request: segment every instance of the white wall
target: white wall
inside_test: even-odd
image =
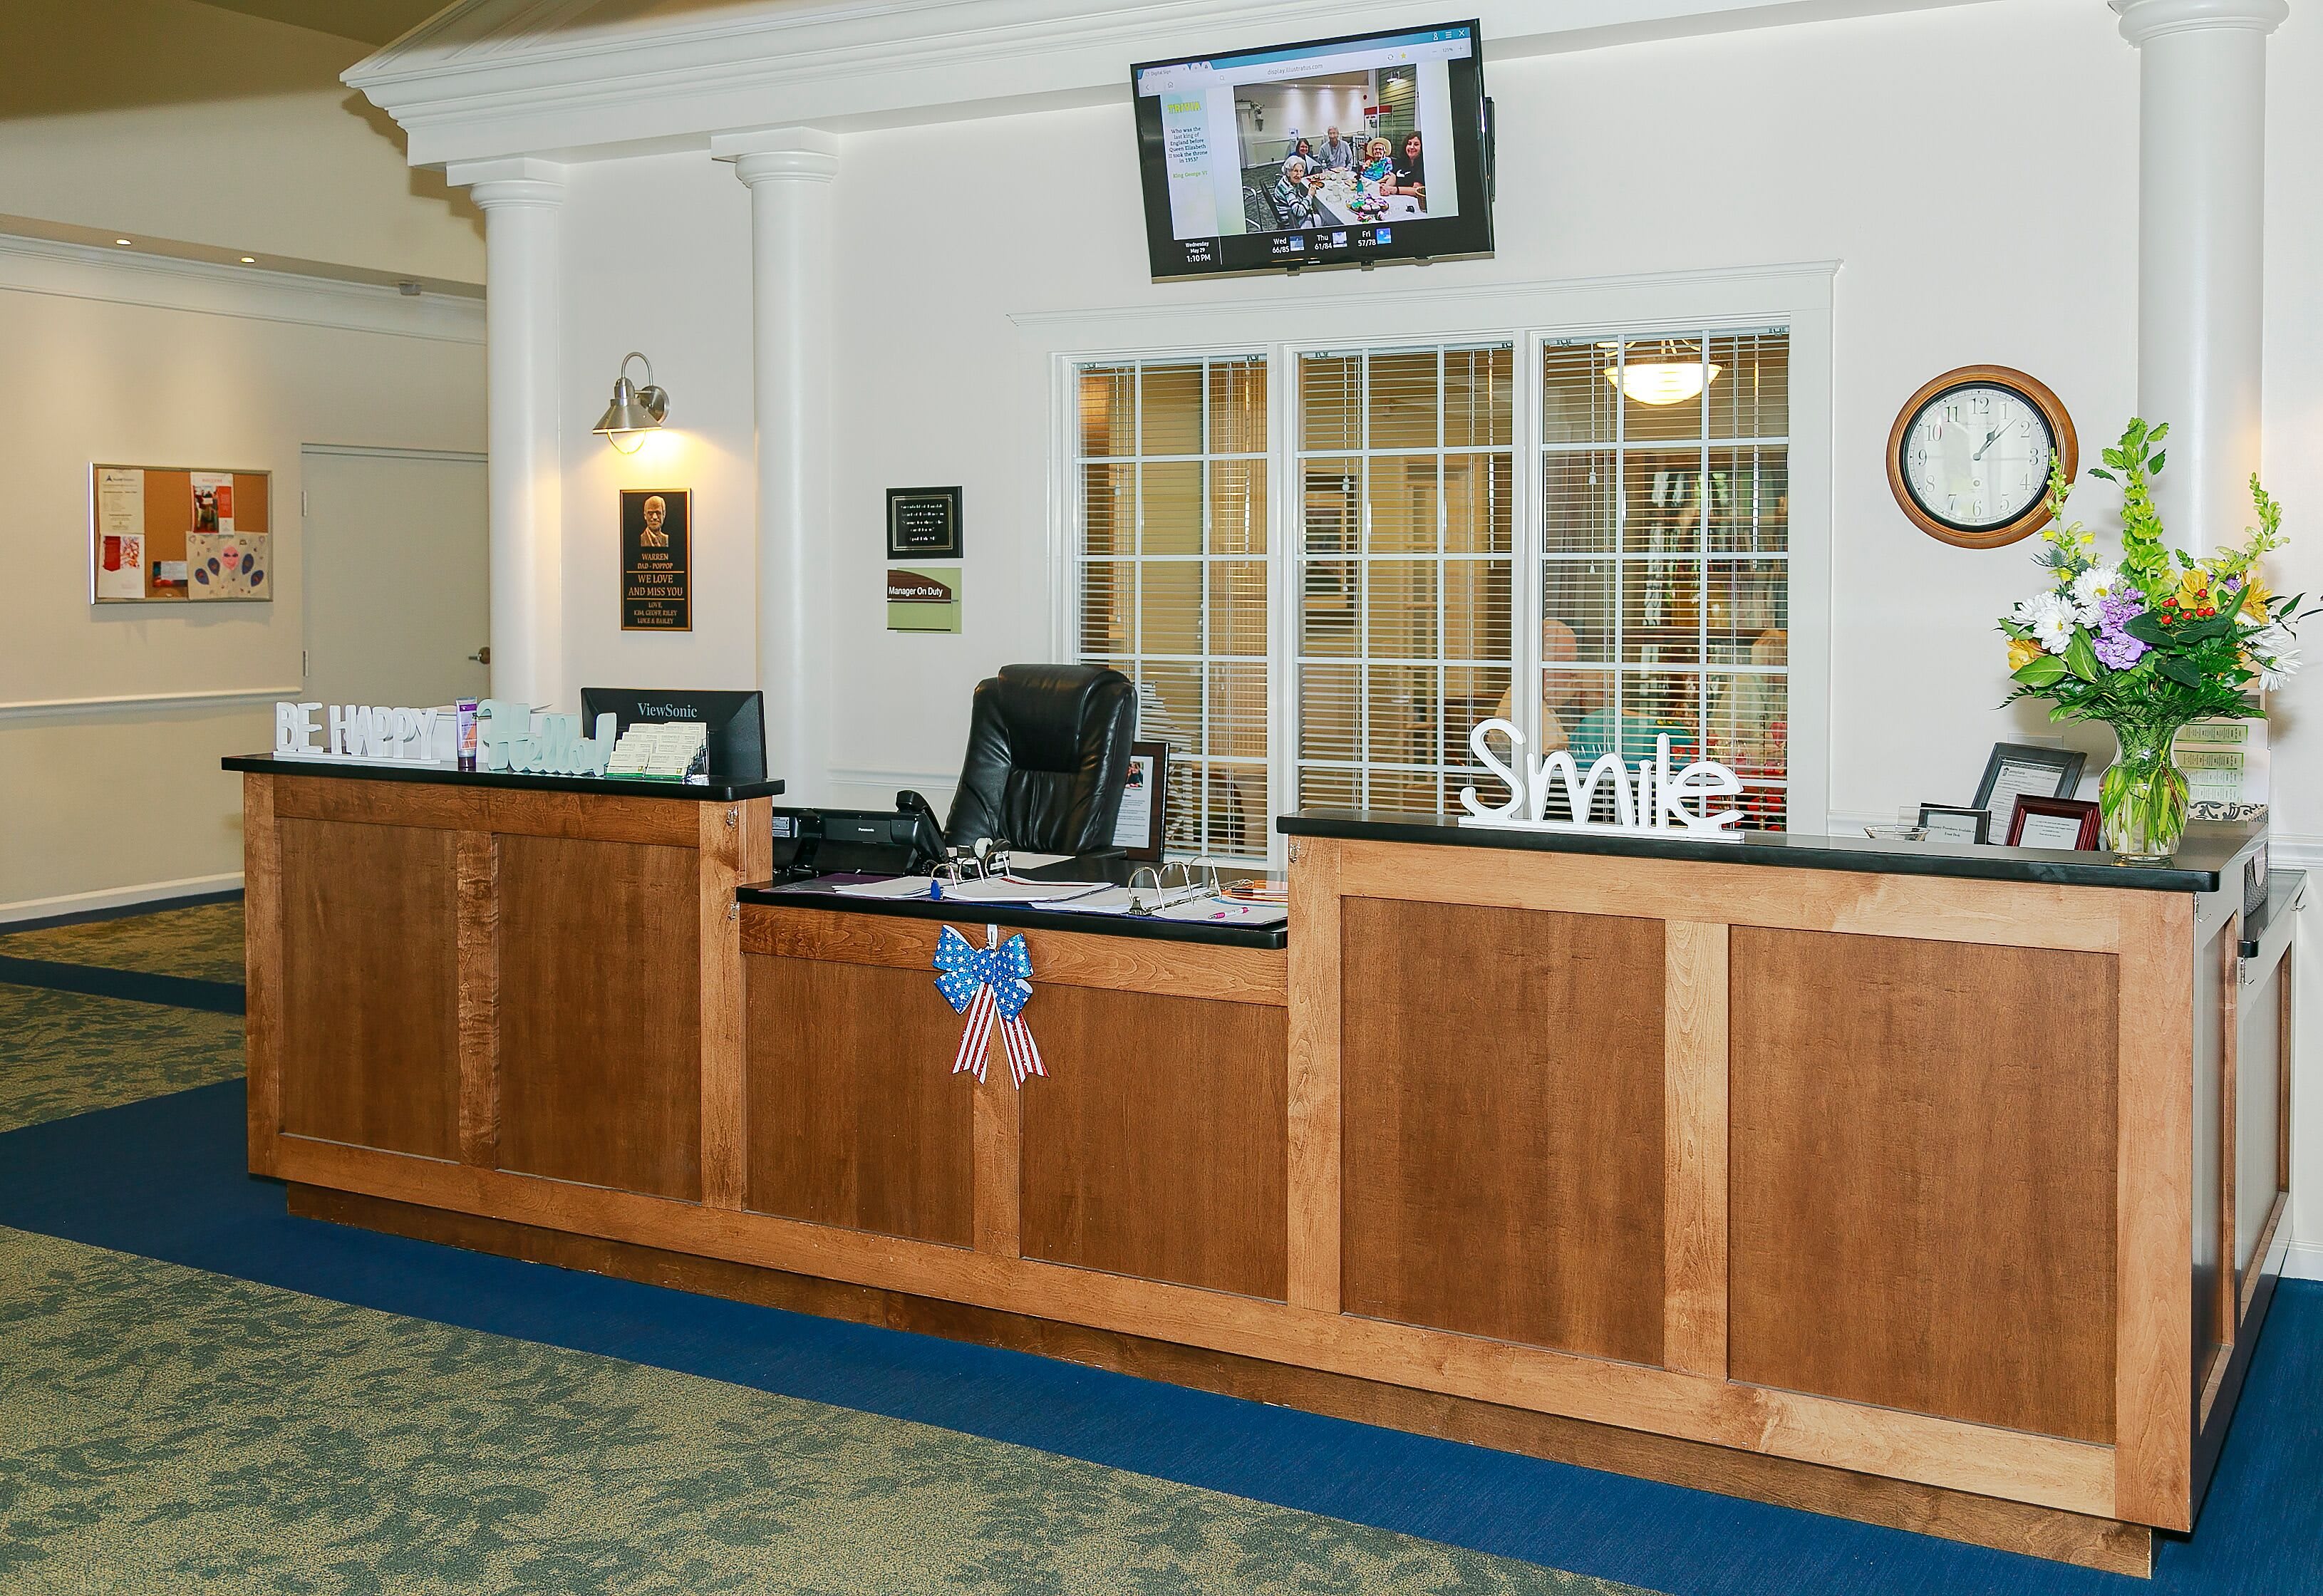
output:
[[[0,60],[8,63],[0,105],[0,215],[210,246],[222,251],[470,285],[482,280],[482,220],[464,197],[446,188],[440,174],[408,169],[399,129],[336,79],[368,47],[346,39],[183,0],[75,0],[60,5],[0,5]]]
[[[9,578],[0,588],[0,919],[135,899],[179,884],[234,885],[241,867],[239,778],[218,770],[219,757],[271,746],[271,694],[301,682],[299,445],[309,442],[473,450],[483,446],[482,316],[475,303],[307,280],[275,280],[133,256],[0,238],[0,340],[16,390],[38,399],[15,407],[8,432]],[[271,471],[278,596],[272,603],[96,608],[88,601],[89,467],[94,461]],[[424,601],[424,595],[381,595],[384,602]],[[56,701],[129,700],[108,707]]]
[[[2316,167],[2323,147],[2323,102],[2313,90],[2323,79],[2323,8],[2301,3],[2271,42],[2269,69],[2265,358],[2263,472],[2268,486],[2285,504],[2292,544],[2276,558],[2279,588],[2323,595],[2323,209],[2316,204]],[[2310,869],[2323,890],[2323,672],[2311,671],[2273,699],[2271,729],[2276,744],[2272,829],[2287,860]],[[2323,951],[2311,943],[2300,954],[2298,1004],[2303,1016],[2294,1095],[2292,1232],[2300,1247],[2291,1265],[2309,1278],[2323,1279]],[[2323,913],[2305,915],[2304,936],[2323,935]],[[2323,628],[2309,632],[2308,656],[2323,650]]]

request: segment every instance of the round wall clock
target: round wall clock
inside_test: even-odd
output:
[[[1890,430],[1886,466],[1892,491],[1905,513],[1928,535],[1955,546],[1975,548],[1999,547],[2025,537],[2051,518],[2045,503],[2052,450],[2070,481],[2078,468],[2078,442],[2070,417],[2052,391],[2034,378],[2010,368],[1987,365],[1959,368],[1928,381],[1906,401]]]

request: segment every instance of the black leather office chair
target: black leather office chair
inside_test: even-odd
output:
[[[1105,848],[1112,844],[1136,727],[1135,690],[1129,678],[1116,670],[1082,665],[1009,665],[975,689],[969,748],[946,827],[946,842],[962,848],[990,836],[1031,851],[1073,854]]]

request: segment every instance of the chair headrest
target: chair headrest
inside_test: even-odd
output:
[[[1004,665],[991,683],[996,710],[1010,736],[1010,761],[1015,767],[1063,772],[1077,770],[1082,762],[1084,729],[1106,701],[1132,690],[1128,678],[1111,668],[1078,664],[1021,664]]]

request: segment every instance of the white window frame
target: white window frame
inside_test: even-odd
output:
[[[1538,626],[1524,623],[1540,606],[1541,352],[1550,340],[1618,335],[1635,338],[1784,326],[1790,338],[1787,828],[1809,836],[1827,830],[1832,775],[1831,670],[1833,460],[1832,308],[1836,261],[1616,278],[1434,288],[1413,283],[1399,293],[1340,289],[1331,279],[1248,285],[1242,298],[1081,312],[1027,313],[1012,316],[1023,345],[1019,399],[1050,420],[1044,446],[1025,461],[1025,501],[1045,503],[1051,660],[1078,658],[1076,370],[1084,364],[1266,354],[1269,374],[1269,722],[1271,812],[1288,813],[1295,800],[1296,610],[1300,537],[1299,472],[1279,468],[1296,456],[1296,371],[1299,353],[1481,341],[1510,341],[1517,350],[1513,439],[1519,512],[1513,536],[1514,680],[1537,683],[1540,665]],[[1528,732],[1538,731],[1538,690],[1517,694]],[[1281,869],[1288,839],[1269,830],[1268,860]]]

